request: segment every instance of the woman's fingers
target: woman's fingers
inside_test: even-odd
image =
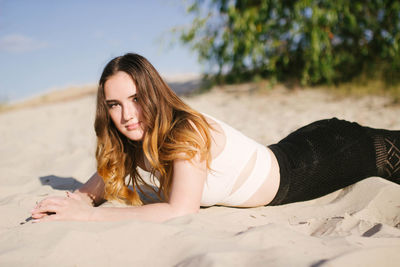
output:
[[[32,213],[31,217],[34,219],[40,219],[44,217],[49,216],[49,214],[47,213],[41,213],[37,212],[39,213]]]
[[[36,207],[32,210],[31,209],[32,218],[37,219],[41,219],[50,215],[57,213],[66,203],[66,198],[64,197],[50,197],[45,199],[44,199],[38,203],[37,203]]]
[[[66,197],[57,196],[53,196],[53,197],[46,198],[39,202],[37,206],[40,206],[48,204],[53,204],[57,205],[64,204],[66,200]]]
[[[80,201],[82,200],[82,198],[79,194],[71,192],[67,192],[66,195],[67,193],[67,197]]]
[[[46,216],[39,218],[34,218],[33,222],[35,223],[39,222],[54,221],[61,220],[61,217],[59,215],[55,214],[54,215]]]
[[[40,222],[44,221],[57,220],[59,216],[58,215],[62,208],[62,206],[54,204],[44,204],[39,207],[33,210],[32,211],[32,215],[31,215],[34,220],[33,222]]]
[[[52,204],[44,204],[39,207],[35,213],[56,213],[60,210],[61,206],[60,205]]]
[[[46,198],[36,203],[35,209],[37,209],[42,206],[50,204],[57,205],[66,205],[68,201],[69,198],[77,200],[82,200],[80,195],[78,194],[72,193],[67,191],[65,197],[63,196],[54,196]]]
[[[34,213],[43,212],[43,207],[54,206],[62,206],[66,204],[66,198],[64,197],[51,197],[49,198],[43,199],[43,200],[37,203],[37,204],[31,212],[32,214]]]

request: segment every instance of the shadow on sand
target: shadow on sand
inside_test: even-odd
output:
[[[66,190],[71,191],[75,190],[83,185],[83,183],[79,182],[79,181],[72,177],[61,177],[53,175],[50,175],[46,176],[38,177],[42,185],[47,185],[51,187],[56,190]]]

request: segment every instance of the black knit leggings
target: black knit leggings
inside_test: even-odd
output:
[[[269,146],[277,158],[280,169],[280,186],[277,194],[269,205],[279,205],[294,202],[308,200],[322,196],[357,182],[367,177],[376,176],[382,177],[394,182],[400,184],[400,131],[391,131],[360,126],[359,124],[333,118],[333,119],[317,121],[301,128],[289,135],[278,143]]]

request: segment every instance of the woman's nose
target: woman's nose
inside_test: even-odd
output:
[[[129,104],[125,106],[123,110],[123,114],[122,114],[124,121],[128,121],[134,118],[135,113],[135,109],[132,104],[130,106]]]

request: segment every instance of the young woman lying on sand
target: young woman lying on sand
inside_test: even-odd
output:
[[[236,207],[254,207],[268,205],[279,205],[316,198],[352,184],[370,176],[379,176],[400,184],[400,132],[364,127],[358,124],[336,119],[318,121],[297,130],[276,144],[267,147],[250,139],[228,125],[208,115],[200,113],[190,108],[171,90],[151,64],[142,56],[135,54],[127,54],[110,61],[105,68],[99,82],[95,128],[97,136],[97,171],[81,188],[65,197],[49,197],[41,201],[32,211],[32,217],[36,222],[62,220],[102,221],[135,219],[155,221],[164,221],[175,217],[198,212],[200,206],[222,205]],[[138,193],[146,194],[152,187],[144,182],[138,171],[138,167],[151,173],[159,182],[157,193],[163,202],[143,205]],[[94,207],[105,200],[118,200],[133,206],[123,207]]]

